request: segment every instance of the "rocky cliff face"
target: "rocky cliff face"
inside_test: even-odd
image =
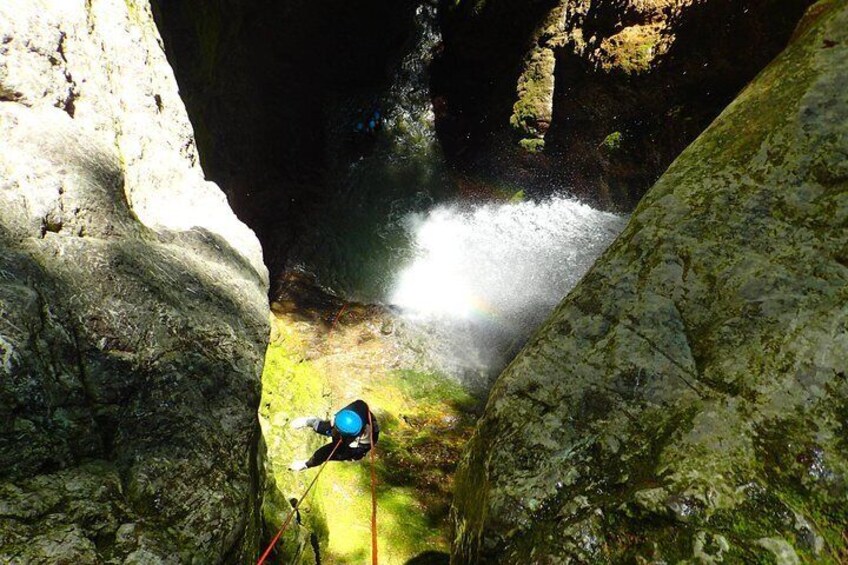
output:
[[[218,187],[203,180],[191,130],[146,1],[13,1],[0,4],[0,562],[158,563],[239,561],[253,556],[258,536],[257,501],[261,488],[256,449],[259,380],[267,335],[267,276],[256,237],[234,217]]]
[[[564,189],[607,207],[630,210],[678,154],[708,125],[750,79],[782,49],[809,0],[759,0],[751,2],[720,0],[536,0],[528,3],[501,0],[460,1],[444,6],[443,21],[444,48],[433,73],[439,131],[452,165],[465,176],[515,185],[538,195]]]
[[[235,212],[259,234],[273,278],[294,266],[306,266],[326,286],[364,301],[374,300],[367,277],[397,259],[383,246],[399,237],[391,227],[406,213],[455,196],[496,199],[522,193],[535,198],[566,191],[609,209],[630,211],[667,166],[783,47],[809,0],[641,0],[623,1],[595,0],[366,0],[357,4],[289,0],[273,3],[251,0],[188,0],[181,2],[151,2],[201,146],[204,169],[224,189]],[[357,125],[364,123],[379,109],[383,120],[378,132],[357,133]]]
[[[454,561],[462,563],[490,560],[504,563],[737,562],[842,562],[848,557],[846,489],[848,485],[848,330],[848,158],[848,8],[844,2],[822,1],[810,9],[790,45],[671,166],[638,207],[627,229],[498,380],[458,476],[456,489]]]

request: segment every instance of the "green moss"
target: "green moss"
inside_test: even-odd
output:
[[[637,75],[649,71],[660,48],[659,44],[661,37],[659,32],[662,26],[654,25],[639,25],[626,27],[610,41],[604,42],[604,47],[610,50],[610,60],[604,62],[604,67],[608,70],[614,67],[618,67],[625,73],[629,75]]]
[[[144,9],[139,6],[135,0],[125,0],[125,4],[127,8],[128,14],[130,21],[138,25],[143,23],[152,25],[152,21],[149,21],[142,13]]]
[[[602,147],[609,152],[613,152],[618,150],[621,148],[622,140],[622,136],[621,132],[616,131],[611,133],[604,138],[600,145]]]
[[[285,468],[292,459],[305,459],[325,440],[307,430],[292,430],[289,425],[292,418],[306,414],[325,417],[357,395],[368,402],[381,424],[381,436],[375,454],[378,512],[378,545],[382,563],[403,563],[427,551],[448,552],[447,515],[450,504],[453,472],[460,452],[475,422],[476,401],[454,382],[441,375],[407,369],[391,370],[382,362],[380,340],[370,339],[359,345],[362,355],[373,364],[363,368],[355,350],[347,360],[338,353],[350,346],[346,332],[359,341],[363,327],[343,328],[330,335],[316,335],[316,326],[275,317],[266,360],[260,418],[268,450],[267,463],[270,480],[263,512],[267,523],[276,531],[290,508],[289,500],[301,495],[316,470],[292,473]],[[322,563],[354,563],[368,560],[371,550],[370,531],[371,495],[369,458],[358,462],[336,462],[329,464],[300,509],[302,528],[292,528],[281,543],[285,559],[308,563],[312,550],[308,537],[314,534]]]
[[[845,247],[844,154],[844,124],[831,116],[845,112],[843,81],[846,60],[836,46],[846,41],[848,13],[843,2],[839,11],[822,16],[770,65],[671,166],[640,204],[629,225],[505,371],[492,389],[484,419],[457,474],[454,559],[458,562],[494,561],[513,563],[568,561],[595,563],[668,562],[780,563],[841,563],[848,555],[845,437],[848,388],[844,341],[834,329],[845,327],[843,265],[830,254]]]
[[[523,189],[514,193],[508,200],[513,203],[518,203],[526,201],[526,195]]]
[[[552,111],[554,88],[554,79],[555,57],[552,50],[547,48],[540,48],[532,53],[518,82],[517,89],[518,98],[513,107],[513,113],[510,118],[510,123],[520,134],[533,136],[540,141],[552,121]]]
[[[545,144],[544,139],[526,138],[519,141],[519,145],[521,148],[529,153],[540,153],[544,150]]]

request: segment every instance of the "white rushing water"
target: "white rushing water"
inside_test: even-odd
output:
[[[596,210],[569,198],[557,197],[541,203],[530,202],[438,207],[426,214],[409,215],[407,222],[413,242],[413,260],[398,275],[389,302],[398,307],[407,327],[416,338],[426,341],[425,347],[440,367],[470,384],[485,387],[556,305],[574,286],[624,227],[627,218]]]

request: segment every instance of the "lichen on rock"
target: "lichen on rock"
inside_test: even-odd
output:
[[[691,562],[695,561],[841,563],[848,555],[846,535],[848,468],[845,441],[848,351],[845,251],[848,246],[848,170],[845,165],[848,148],[848,10],[843,2],[823,1],[812,7],[790,45],[673,164],[641,202],[625,231],[559,307],[497,382],[456,478],[453,559],[458,562],[547,563]]]
[[[267,276],[256,237],[236,219],[218,188],[202,179],[192,133],[146,2],[115,0],[78,2],[14,1],[0,4],[0,85],[0,285],[0,561],[13,563],[76,562],[86,563],[219,562],[252,559],[258,545],[260,520],[256,508],[262,481],[256,448],[258,429],[255,417],[267,330]]]

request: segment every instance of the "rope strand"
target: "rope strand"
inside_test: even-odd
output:
[[[297,511],[300,505],[316,482],[323,471],[325,467],[343,441],[339,439],[328,457],[321,466],[312,481],[309,485],[304,493],[291,510],[283,524],[268,546],[266,550],[258,560],[257,565],[263,565],[279,539],[289,524],[292,518]]]
[[[377,511],[376,490],[375,461],[375,457],[376,447],[373,438],[373,426],[370,406],[367,410],[368,414],[369,428],[369,437],[371,445],[371,489],[372,507],[371,522],[372,544],[372,565],[378,565],[377,529],[376,515]]]

